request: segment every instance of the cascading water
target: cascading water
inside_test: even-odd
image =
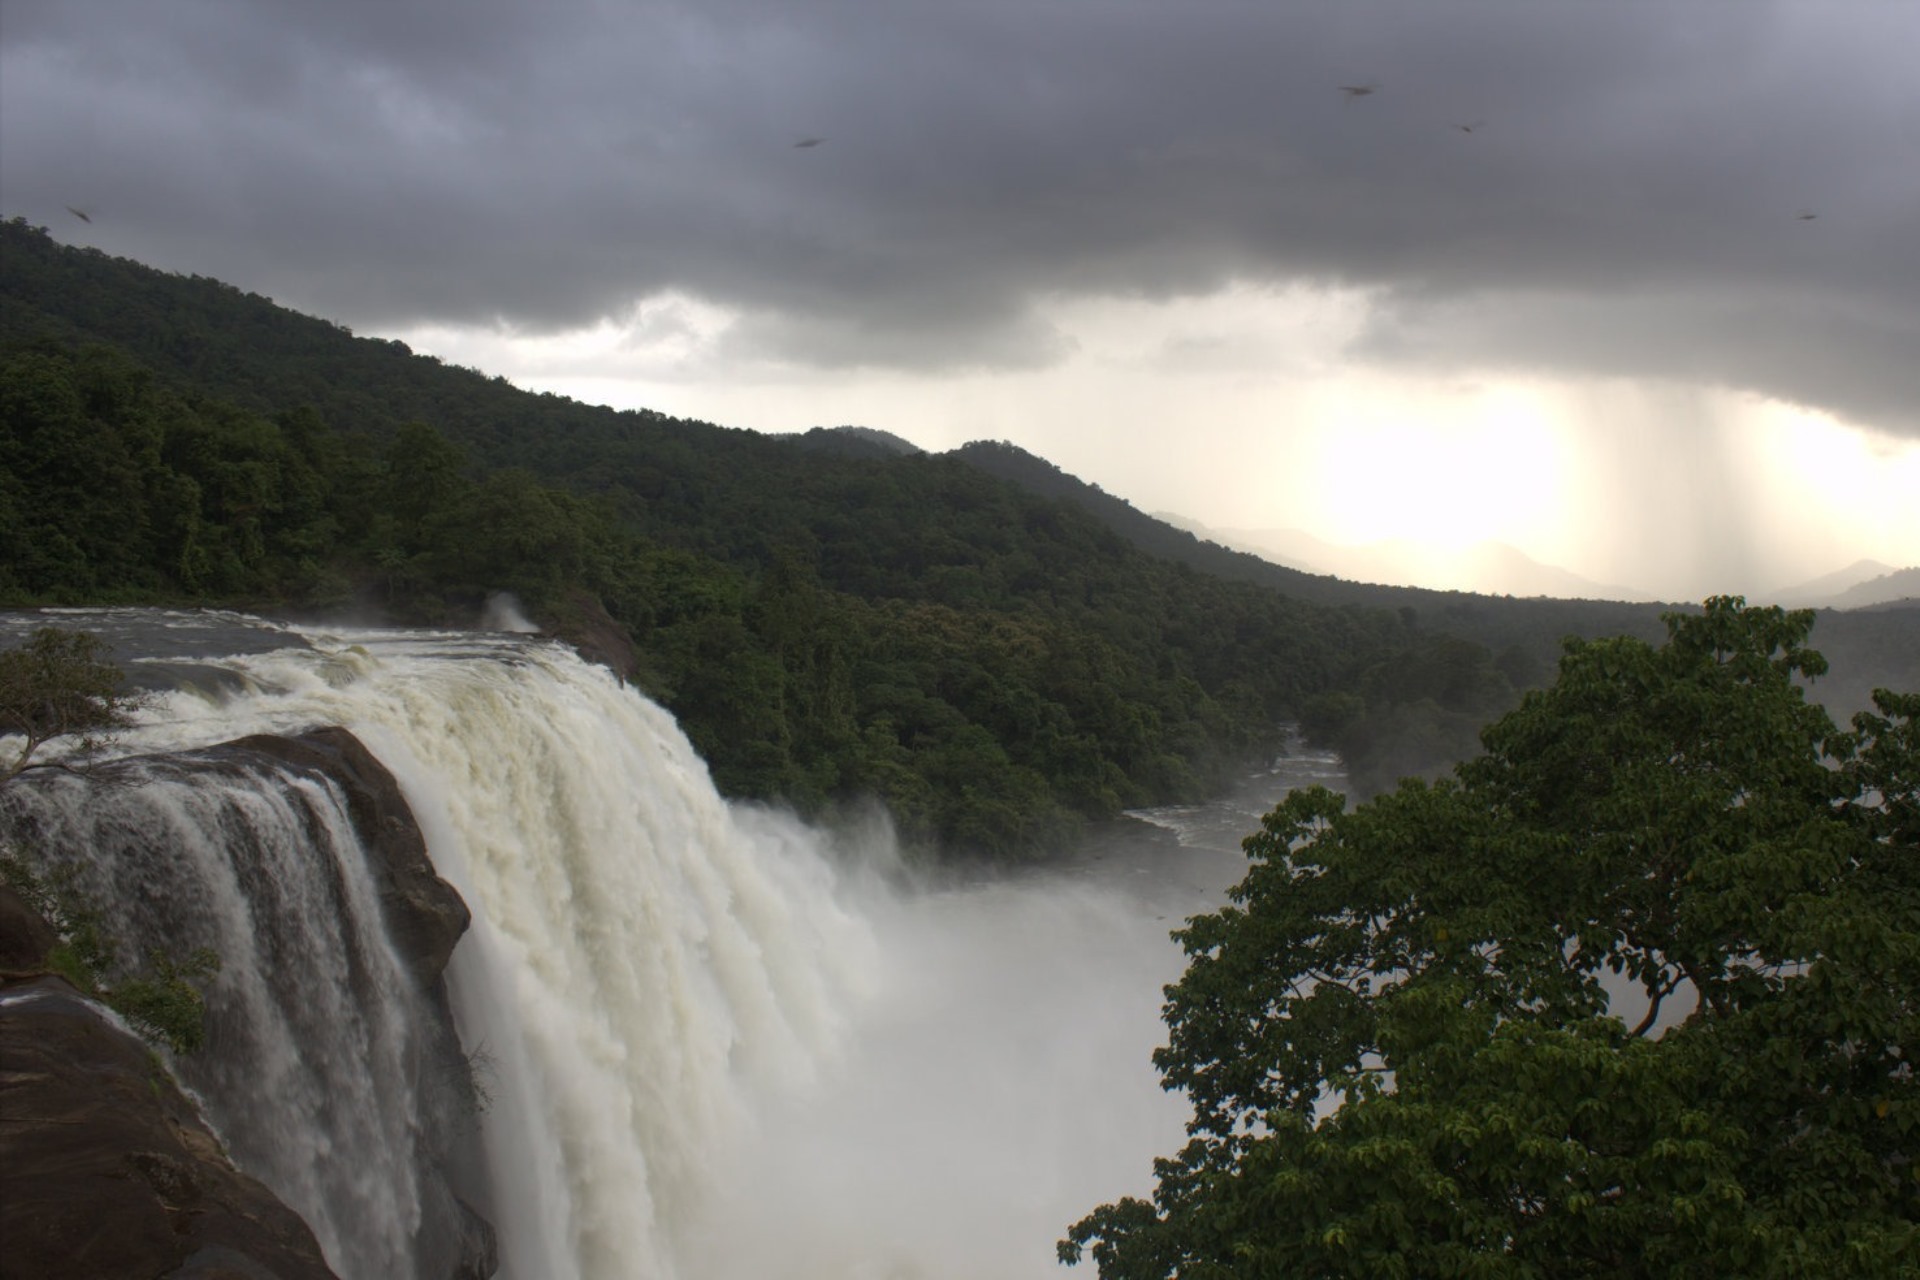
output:
[[[748,820],[716,795],[700,762],[666,713],[560,647],[479,645],[465,660],[449,660],[443,641],[388,641],[378,653],[342,651],[319,673],[276,656],[256,665],[257,677],[357,733],[402,779],[440,869],[473,904],[477,922],[449,972],[465,1039],[493,1056],[498,1076],[487,1126],[505,1271],[517,1277],[675,1276],[671,1228],[706,1188],[713,1154],[744,1121],[743,1093],[803,1079],[834,1041],[848,996],[872,969],[869,938],[837,901],[817,837],[795,824]]]
[[[492,637],[372,632],[311,637],[312,645],[208,662],[227,677],[158,695],[121,749],[175,753],[242,736],[340,724],[362,739],[400,779],[438,867],[475,908],[476,924],[448,971],[463,1040],[487,1063],[492,1104],[483,1120],[504,1275],[533,1278],[677,1275],[669,1228],[708,1184],[711,1156],[743,1121],[745,1092],[801,1082],[834,1043],[848,997],[872,969],[870,937],[837,902],[817,837],[797,824],[731,808],[714,793],[703,766],[665,712],[559,646]],[[378,930],[362,859],[333,802],[250,777],[213,792],[164,763],[121,766],[129,784],[112,812],[62,804],[58,782],[25,788],[49,848],[87,851],[91,886],[136,939],[146,920],[181,913],[225,960],[219,1006],[245,1010],[237,1080],[196,1078],[193,1059],[182,1064],[238,1158],[307,1217],[343,1275],[408,1275],[417,1209],[408,1203],[406,1171],[379,1172],[410,1134],[406,1007],[361,996],[403,990]],[[282,1100],[272,1063],[307,1072],[311,1097],[285,1115],[304,1137],[296,1143],[260,1123]],[[225,991],[260,974],[297,975],[301,990]],[[178,847],[184,867],[128,854]],[[330,1071],[336,1059],[361,1077],[348,1083]],[[295,937],[298,954],[259,955]]]
[[[175,1060],[176,1075],[202,1099],[237,1163],[263,1180],[306,1218],[336,1269],[353,1276],[413,1275],[426,1227],[453,1231],[451,1223],[426,1223],[420,1171],[431,1159],[431,1080],[423,1080],[425,1009],[389,945],[365,858],[336,791],[320,782],[288,773],[268,762],[227,756],[163,756],[124,763],[83,778],[50,772],[8,792],[9,803],[35,832],[34,844],[65,865],[112,935],[137,954],[155,947],[179,956],[208,947],[223,961],[209,998],[209,1039],[205,1050]]]
[[[1167,929],[1216,903],[1241,866],[1236,843],[1292,778],[1263,775],[1240,805],[1142,815],[1179,833],[1181,843],[1114,845],[1047,875],[898,894],[855,872],[867,862],[780,813],[723,802],[669,715],[560,646],[504,636],[315,631],[188,667],[166,655],[161,694],[123,745],[128,752],[191,752],[244,735],[343,725],[399,778],[439,872],[459,888],[475,916],[446,973],[456,1017],[492,1101],[479,1120],[491,1191],[470,1189],[498,1230],[502,1275],[520,1280],[965,1280],[1053,1275],[1052,1240],[1095,1203],[1150,1189],[1150,1159],[1179,1145],[1184,1106],[1160,1092],[1148,1058],[1159,1038],[1158,989],[1180,971]],[[182,1062],[240,1161],[309,1218],[343,1276],[408,1275],[412,1154],[396,1134],[437,1131],[407,1034],[414,1020],[385,942],[367,933],[365,868],[326,786],[224,768],[221,800],[205,795],[204,773],[171,759],[133,765],[146,818],[74,817],[71,835],[101,864],[135,863],[93,832],[179,821],[181,835],[151,844],[201,849],[176,896],[205,912],[204,939],[225,957],[222,986],[283,963],[279,939],[311,928],[318,951],[300,960],[312,1026],[259,1016],[260,1061],[361,1073],[365,1083],[317,1079],[312,1106],[289,1113],[297,1137],[253,1132],[290,1092],[253,1094]],[[332,871],[295,868],[261,842],[282,829]],[[143,901],[142,870],[106,889],[116,904]],[[59,814],[59,787],[34,784],[35,803]],[[262,918],[261,895],[284,898],[284,915]],[[221,1002],[266,1009],[285,993]]]

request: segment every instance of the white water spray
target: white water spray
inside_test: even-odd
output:
[[[561,647],[501,637],[348,632],[308,635],[315,647],[220,659],[222,677],[158,700],[129,748],[168,751],[241,736],[339,724],[357,734],[402,782],[438,869],[463,892],[476,918],[447,971],[464,1042],[492,1064],[485,1132],[504,1276],[514,1280],[1033,1280],[1058,1275],[1051,1247],[1070,1222],[1102,1201],[1151,1189],[1151,1158],[1178,1147],[1185,1105],[1161,1093],[1148,1057],[1160,1039],[1159,986],[1177,976],[1182,958],[1166,935],[1187,913],[1212,907],[1237,872],[1247,813],[1227,812],[1228,837],[1183,860],[1158,847],[1116,853],[1046,876],[899,895],[847,874],[848,852],[778,813],[723,803],[669,715]],[[1171,811],[1153,818],[1186,834],[1200,814]],[[352,1277],[403,1273],[397,1267],[341,1269]]]
[[[162,699],[128,745],[144,750],[336,723],[357,734],[400,779],[440,872],[464,893],[477,919],[448,973],[464,1040],[494,1064],[493,1103],[485,1121],[504,1274],[526,1280],[679,1276],[671,1229],[711,1187],[713,1157],[746,1122],[745,1096],[803,1083],[836,1044],[848,1004],[874,968],[871,935],[834,900],[832,876],[813,832],[766,815],[749,821],[715,794],[704,767],[666,713],[561,647],[492,638],[358,633],[312,637],[317,647],[227,659],[220,664],[249,686],[238,699],[179,692]]]
[[[541,628],[527,616],[519,598],[511,592],[494,592],[486,598],[482,613],[482,626],[484,630],[523,634],[537,634]]]

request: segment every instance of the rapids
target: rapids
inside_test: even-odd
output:
[[[340,724],[358,736],[399,779],[438,867],[475,913],[447,973],[455,1017],[489,1103],[477,1118],[470,1195],[498,1229],[503,1275],[523,1280],[741,1280],[767,1276],[932,1280],[1059,1275],[1051,1246],[1071,1221],[1101,1201],[1149,1190],[1151,1158],[1179,1145],[1184,1107],[1159,1090],[1148,1056],[1160,1040],[1159,989],[1181,969],[1168,929],[1216,903],[1239,871],[1238,840],[1291,784],[1338,777],[1332,760],[1296,754],[1215,805],[1137,814],[1167,835],[1117,837],[1048,872],[959,884],[915,883],[881,822],[828,834],[772,809],[725,802],[668,713],[561,645],[506,634],[281,628],[238,617],[112,613],[59,621],[119,637],[121,659],[157,691],[119,747],[130,784],[111,808],[63,808],[59,784],[31,788],[39,819],[123,926],[140,935],[157,912],[183,919],[177,938],[213,946],[226,962],[213,997],[233,1052],[218,1061],[176,1063],[241,1162],[308,1218],[340,1273],[355,1278],[413,1274],[415,1143],[438,1099],[416,1077],[418,1011],[378,928],[362,856],[329,788],[240,774],[214,794],[183,782],[169,759],[241,736]],[[126,853],[130,841],[175,851],[165,866]]]

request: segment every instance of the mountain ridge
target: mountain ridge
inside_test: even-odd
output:
[[[1646,603],[1655,601],[1648,593],[1594,581],[1558,566],[1545,563],[1504,542],[1485,540],[1460,549],[1434,550],[1405,539],[1390,539],[1356,546],[1333,543],[1298,528],[1277,529],[1216,528],[1177,513],[1159,512],[1155,515],[1200,537],[1309,572],[1377,585],[1463,591],[1474,594]]]
[[[1851,609],[1888,605],[1911,599],[1920,599],[1920,567],[1896,568],[1871,559],[1862,559],[1847,567],[1774,592],[1769,599],[1788,607]]]
[[[805,809],[859,787],[879,790],[920,826],[1006,849],[1067,828],[1059,819],[1182,794],[1292,717],[1344,752],[1357,785],[1388,786],[1400,772],[1433,772],[1474,751],[1478,729],[1518,691],[1549,679],[1566,636],[1665,636],[1661,605],[1510,597],[1350,582],[1285,567],[1183,531],[1011,444],[980,441],[931,455],[871,427],[779,435],[544,395],[285,308],[230,285],[63,246],[17,218],[0,226],[0,350],[25,394],[0,441],[0,532],[18,560],[0,560],[0,598],[16,603],[282,601],[290,588],[334,600],[353,590],[438,622],[504,588],[571,633],[595,616],[627,630],[643,660],[636,677],[680,718],[728,794],[783,797]],[[1919,610],[1823,620],[1817,644],[1853,636],[1897,688],[1920,683]]]

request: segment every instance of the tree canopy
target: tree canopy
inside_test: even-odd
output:
[[[1914,1078],[1920,1016],[1920,694],[1887,693],[1840,731],[1799,687],[1826,666],[1805,644],[1812,617],[1716,598],[1699,617],[1670,616],[1664,647],[1626,638],[1568,644],[1556,682],[1485,731],[1485,754],[1436,784],[1412,782],[1353,810],[1322,788],[1292,794],[1246,843],[1252,866],[1224,909],[1195,919],[1178,935],[1192,960],[1164,1008],[1171,1035],[1155,1064],[1194,1104],[1188,1145],[1156,1166],[1156,1193],[1097,1208],[1059,1246],[1065,1262],[1090,1254],[1104,1280],[1222,1277],[1896,1276],[1920,1269],[1920,1090]]]
[[[0,784],[14,777],[32,764],[34,755],[48,743],[63,738],[75,738],[82,753],[94,745],[99,736],[125,726],[138,696],[123,689],[121,670],[109,661],[107,643],[89,633],[48,627],[37,629],[24,644],[0,651],[0,739],[18,738],[0,757]]]

